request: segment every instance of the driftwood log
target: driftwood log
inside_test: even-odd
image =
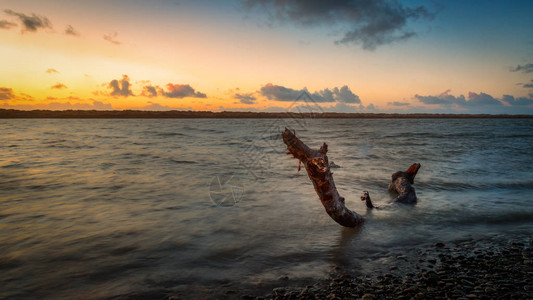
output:
[[[327,155],[327,145],[325,142],[319,150],[311,149],[295,136],[296,135],[286,128],[282,135],[284,142],[287,146],[288,151],[287,154],[291,154],[300,161],[298,168],[300,171],[300,164],[303,164],[319,198],[329,216],[340,225],[347,227],[355,227],[362,224],[365,218],[355,212],[348,209],[345,205],[345,199],[339,195],[334,183]]]
[[[421,166],[418,162],[411,165],[407,171],[401,171],[395,172],[392,176],[391,182],[388,187],[388,190],[393,193],[397,193],[399,195],[392,201],[396,203],[415,204],[417,201],[417,199],[414,187],[411,185],[414,184],[414,179],[417,173]],[[368,191],[364,191],[362,197],[361,195],[361,200],[366,202],[367,208],[375,208],[372,202]]]
[[[325,142],[319,150],[311,149],[299,139],[286,127],[282,135],[283,140],[286,145],[288,150],[287,155],[292,154],[294,158],[299,159],[298,172],[303,164],[319,198],[329,216],[340,225],[347,227],[355,227],[360,225],[365,221],[364,217],[345,207],[345,199],[339,195],[333,179],[327,155],[328,146]],[[393,174],[391,182],[388,187],[389,191],[399,194],[393,201],[397,203],[414,204],[417,200],[415,190],[412,186],[415,177],[421,165],[418,162],[411,165],[407,171],[399,171]],[[367,208],[375,208],[372,202],[368,191],[364,191],[361,200],[366,202]]]

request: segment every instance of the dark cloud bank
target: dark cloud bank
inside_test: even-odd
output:
[[[307,0],[247,0],[243,2],[248,9],[259,8],[262,13],[268,14],[269,18],[284,22],[289,22],[304,26],[330,25],[345,28],[342,37],[334,43],[339,44],[361,44],[364,50],[372,50],[379,46],[409,39],[417,34],[408,28],[407,23],[411,20],[430,19],[434,16],[425,6],[409,7],[396,0],[363,0],[341,1]]]
[[[466,98],[464,95],[457,96],[451,95],[449,89],[443,93],[437,96],[429,96],[415,95],[415,99],[419,100],[423,104],[435,105],[448,111],[458,110],[461,111],[467,111],[473,113],[502,113],[506,112],[519,113],[526,113],[525,109],[530,110],[533,103],[533,94],[530,94],[529,97],[520,97],[516,98],[510,95],[503,95],[501,99],[498,99],[486,93],[476,93],[470,92]]]
[[[348,86],[344,86],[340,88],[336,87],[332,89],[327,88],[323,90],[317,91],[311,94],[306,89],[298,90],[268,83],[262,87],[258,92],[270,100],[295,102],[300,101],[305,101],[305,99],[301,97],[303,92],[308,92],[314,102],[321,103],[331,103],[335,102],[352,104],[361,103],[360,98],[352,92]]]

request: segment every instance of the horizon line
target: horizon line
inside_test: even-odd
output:
[[[329,118],[333,119],[338,118],[533,118],[533,115],[523,114],[497,114],[483,113],[475,114],[453,113],[387,113],[383,112],[373,113],[366,112],[362,113],[315,112],[254,112],[250,111],[246,112],[234,111],[203,111],[181,110],[158,111],[140,110],[30,110],[0,109],[0,119],[44,118],[65,119],[94,119],[98,118],[105,119],[130,119],[134,118],[145,119],[165,118],[172,119],[195,118],[211,118],[218,119],[237,118],[262,118],[266,119],[273,118]]]

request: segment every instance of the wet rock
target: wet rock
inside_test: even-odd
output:
[[[361,299],[364,300],[372,300],[374,299],[374,295],[370,294],[364,294]]]
[[[285,295],[286,291],[286,289],[282,287],[276,287],[278,288],[274,288],[273,291],[274,295],[278,296],[282,296]]]

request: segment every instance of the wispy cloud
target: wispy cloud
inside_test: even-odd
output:
[[[60,73],[55,69],[51,68],[47,69],[45,72],[48,74]]]
[[[118,33],[116,31],[115,33],[111,35],[104,34],[103,39],[115,45],[120,45],[123,43],[117,40]]]
[[[253,96],[253,93],[235,93],[234,98],[240,101],[240,103],[245,104],[255,104],[256,99],[257,98]]]
[[[521,65],[517,65],[517,66],[510,69],[511,72],[518,72],[529,73],[533,73],[533,64],[531,63],[527,63],[529,64]]]
[[[51,85],[51,89],[62,89],[67,88],[67,86],[61,83],[58,83],[56,84],[52,86]]]
[[[16,23],[10,22],[6,20],[0,20],[0,29],[11,29],[12,27],[16,27],[17,25]]]
[[[268,14],[269,19],[284,22],[291,22],[303,26],[318,26],[322,25],[333,26],[344,29],[343,35],[335,44],[361,44],[364,50],[372,50],[379,46],[409,39],[417,34],[407,27],[408,21],[420,19],[430,19],[434,16],[425,6],[409,7],[396,0],[362,0],[340,1],[306,0],[281,1],[277,0],[247,0],[243,2],[247,8],[260,7],[261,12]]]
[[[403,102],[395,101],[393,102],[388,102],[388,105],[391,106],[401,107],[410,106],[410,103],[406,102]]]
[[[532,73],[533,73],[533,63],[526,63],[528,64],[520,65],[515,66],[517,67],[510,68],[510,71],[513,72],[519,72],[527,74]],[[533,79],[528,83],[520,83],[517,85],[522,85],[522,87],[527,88],[533,88]]]
[[[65,30],[65,34],[68,35],[76,36],[80,36],[80,33],[76,30],[74,29],[72,25],[68,25]]]
[[[9,15],[17,17],[20,21],[23,27],[23,31],[35,32],[39,29],[45,29],[47,28],[52,29],[52,25],[48,18],[34,14],[28,15],[8,9],[4,10],[4,12]]]

